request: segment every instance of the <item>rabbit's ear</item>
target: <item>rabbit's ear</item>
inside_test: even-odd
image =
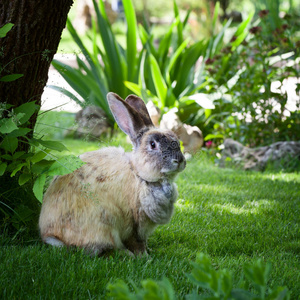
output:
[[[143,120],[145,125],[149,127],[152,126],[154,126],[149,114],[146,106],[143,100],[137,96],[133,95],[129,95],[125,100],[128,104],[134,108],[140,115]]]
[[[114,93],[111,92],[107,94],[107,100],[111,111],[118,125],[124,133],[128,135],[134,144],[136,143],[138,133],[142,128],[146,127],[143,119],[137,111],[130,105],[121,98],[121,97]]]

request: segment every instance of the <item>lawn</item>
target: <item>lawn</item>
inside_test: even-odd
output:
[[[232,272],[236,287],[241,278],[242,268],[245,263],[252,262],[259,258],[271,262],[272,268],[268,287],[287,286],[291,292],[291,299],[299,299],[300,292],[300,175],[295,173],[262,173],[218,168],[204,152],[200,152],[187,163],[185,171],[179,175],[177,180],[179,195],[174,216],[169,224],[159,227],[148,241],[149,256],[133,258],[117,254],[107,258],[89,257],[79,250],[56,249],[42,244],[39,240],[21,244],[11,243],[7,240],[0,241],[0,294],[1,299],[71,299],[101,299],[105,297],[107,284],[119,278],[130,284],[138,284],[142,280],[148,278],[160,280],[164,275],[171,281],[180,299],[191,291],[192,285],[184,274],[191,270],[190,262],[194,260],[198,252],[209,254],[216,269],[226,268]],[[109,144],[109,138],[102,141],[90,142],[64,140],[65,145],[76,154]],[[129,149],[124,136],[120,134],[113,141],[114,146],[120,143]],[[64,125],[57,123],[58,127],[69,126],[72,122],[67,113]],[[47,131],[40,121],[36,131]],[[49,133],[49,138],[55,134],[59,135],[59,131]],[[43,124],[48,122],[45,116]]]

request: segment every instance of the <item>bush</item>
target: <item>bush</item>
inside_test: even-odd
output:
[[[37,220],[37,216],[39,211],[39,205],[37,199],[42,202],[44,186],[46,181],[47,176],[63,175],[72,172],[81,166],[83,163],[80,159],[72,155],[67,155],[60,158],[55,157],[51,152],[52,150],[59,151],[67,150],[63,144],[55,141],[47,141],[34,135],[29,127],[30,118],[39,111],[39,106],[33,102],[29,102],[15,108],[9,104],[2,103],[0,107],[0,187],[0,227],[2,230],[19,231],[23,228],[29,227],[33,228],[33,224]],[[10,225],[14,228],[13,230]]]
[[[206,62],[206,69],[211,77],[208,93],[214,93],[221,90],[221,97],[215,100],[216,108],[212,113],[215,125],[214,132],[218,137],[230,137],[250,146],[260,146],[284,140],[300,140],[300,101],[298,100],[294,111],[290,111],[286,106],[287,102],[287,91],[282,89],[287,79],[293,77],[298,79],[300,74],[299,63],[299,42],[296,37],[299,26],[296,17],[286,15],[283,19],[277,18],[276,24],[268,19],[269,12],[265,10],[259,13],[259,18],[254,26],[250,29],[250,33],[245,41],[236,48],[235,43],[237,37],[234,36],[226,47],[222,49],[221,54]],[[295,93],[299,95],[300,87],[297,83]],[[275,82],[279,87],[275,90],[273,86]]]
[[[73,68],[55,60],[53,61],[53,65],[75,91],[80,95],[82,99],[78,99],[75,95],[66,90],[56,86],[49,86],[63,93],[75,101],[82,107],[89,105],[96,105],[103,109],[110,124],[114,125],[114,120],[106,100],[106,96],[108,92],[114,92],[125,98],[129,92],[123,82],[127,80],[137,82],[139,67],[139,60],[136,41],[137,29],[135,14],[131,1],[123,1],[127,25],[127,30],[126,49],[123,48],[114,35],[106,14],[103,0],[99,1],[99,5],[93,0],[97,18],[93,22],[93,31],[89,37],[92,43],[93,47],[91,51],[86,48],[73,26],[70,20],[67,21],[67,27],[72,37],[84,55],[85,61],[77,55],[78,68]]]

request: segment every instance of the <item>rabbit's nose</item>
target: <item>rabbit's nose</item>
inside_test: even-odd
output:
[[[178,155],[177,157],[172,159],[172,163],[175,164],[179,165],[180,164],[184,161],[184,159],[183,155]]]
[[[177,165],[179,165],[180,164],[179,159],[175,158],[177,159],[172,159],[172,164]]]
[[[176,167],[179,171],[183,171],[181,170],[185,169],[186,163],[185,159],[183,155],[181,155],[177,156],[178,157],[172,159],[172,162],[175,167],[176,165]]]

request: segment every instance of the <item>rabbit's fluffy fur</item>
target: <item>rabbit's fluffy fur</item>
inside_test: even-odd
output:
[[[179,143],[175,134],[171,131],[158,129],[153,126],[145,105],[141,99],[132,95],[123,100],[117,94],[109,93],[107,97],[110,108],[119,126],[130,138],[134,146],[133,152],[127,153],[121,148],[111,147],[85,153],[79,157],[86,163],[81,168],[70,174],[55,177],[44,196],[39,223],[41,236],[44,242],[55,246],[72,245],[82,247],[99,255],[108,250],[121,249],[132,252],[136,254],[145,252],[147,238],[158,224],[166,224],[172,216],[174,203],[177,198],[177,189],[174,180],[177,174],[185,168],[185,159],[180,150]]]

